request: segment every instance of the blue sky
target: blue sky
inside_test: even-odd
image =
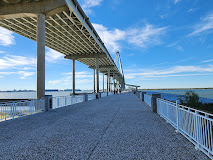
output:
[[[139,85],[143,88],[179,88],[202,87],[213,87],[212,81],[213,77],[213,0],[207,0],[133,0],[79,0],[79,2],[90,19],[114,59],[116,51],[120,51],[126,82],[126,83]],[[23,89],[36,89],[36,43],[33,41],[11,32],[4,29],[0,28],[0,90]],[[62,54],[48,48],[46,48],[46,89],[52,89],[57,88],[62,89],[71,88],[72,84],[72,61],[64,59]],[[85,89],[93,89],[93,71],[83,64],[76,62],[76,88]],[[100,80],[100,88],[102,88],[102,74]]]

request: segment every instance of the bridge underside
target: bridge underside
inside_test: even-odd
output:
[[[120,84],[124,83],[124,77],[120,72],[102,41],[87,17],[76,0],[4,0],[0,2],[0,26],[10,30],[14,32],[37,42],[37,87],[37,97],[43,97],[45,85],[44,83],[45,69],[45,46],[55,50],[65,55],[65,58],[75,61],[76,60],[86,65],[90,68],[96,69],[96,77],[99,77],[99,72],[111,76],[115,75]],[[97,78],[97,90],[99,93],[99,79]],[[73,91],[75,91],[75,82],[73,79]],[[73,75],[75,74],[75,70],[73,70]]]
[[[172,126],[166,122],[156,114],[151,112],[147,106],[139,99],[131,93],[128,93],[120,95],[107,97],[96,100],[78,104],[43,113],[38,114],[0,123],[0,130],[1,134],[0,139],[0,155],[1,159],[105,159],[161,159],[165,160],[178,159],[198,159],[207,160],[208,158],[200,151],[195,150],[195,146],[180,134],[177,134]]]

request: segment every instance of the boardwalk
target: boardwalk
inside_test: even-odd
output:
[[[114,159],[161,159],[165,160],[178,159],[190,160],[199,159],[203,160],[208,159],[202,152],[195,150],[193,145],[181,135],[176,133],[174,129],[156,114],[150,112],[146,105],[139,100],[136,96],[131,93],[127,93],[117,96],[111,96],[67,107],[62,108],[48,112],[38,114],[0,123],[0,159]]]

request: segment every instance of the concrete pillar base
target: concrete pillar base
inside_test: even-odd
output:
[[[47,111],[51,109],[52,109],[52,95],[45,95],[45,111]]]
[[[146,93],[147,92],[142,92],[142,100],[144,103],[144,96]]]
[[[161,94],[152,94],[151,97],[151,111],[155,113],[157,113],[157,98],[161,98]]]

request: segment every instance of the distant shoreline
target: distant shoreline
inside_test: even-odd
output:
[[[208,90],[209,89],[213,89],[213,88],[159,88],[157,89],[137,89],[140,90],[199,90],[204,89]]]

